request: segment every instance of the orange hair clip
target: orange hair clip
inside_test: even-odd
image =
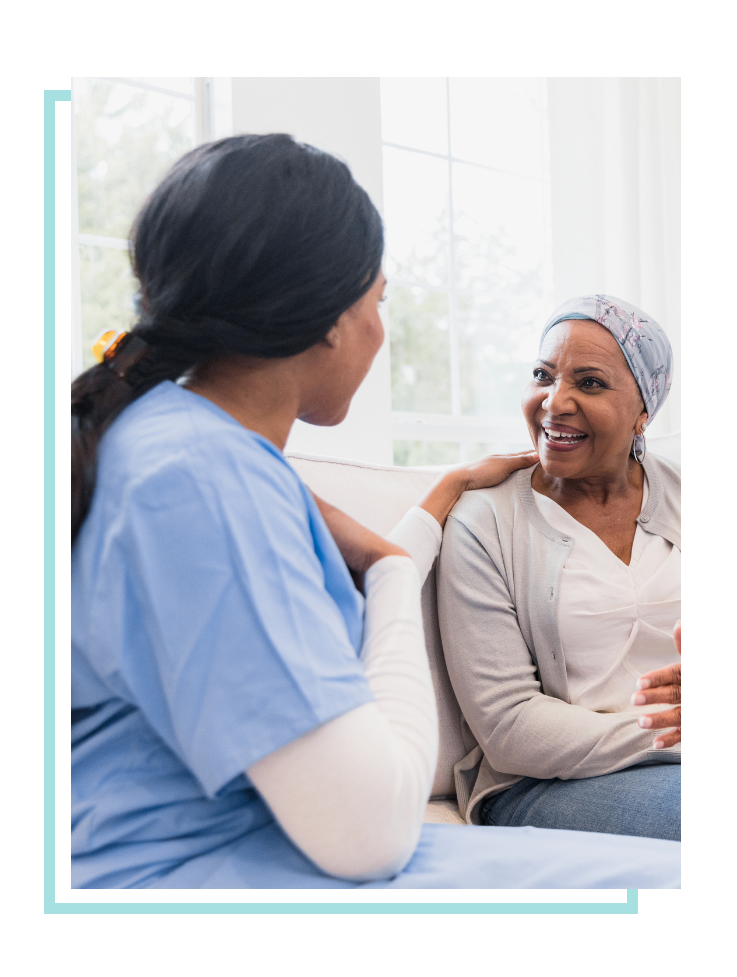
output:
[[[115,351],[122,340],[128,333],[124,331],[114,330],[107,330],[99,336],[91,348],[93,354],[98,363],[108,361],[115,355]]]

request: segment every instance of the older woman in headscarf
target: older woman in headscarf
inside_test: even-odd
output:
[[[533,468],[518,471],[494,488],[464,493],[447,521],[439,562],[438,597],[441,633],[449,672],[463,715],[468,755],[455,768],[460,808],[469,823],[570,829],[680,839],[680,707],[680,666],[672,666],[675,635],[680,652],[680,477],[678,465],[645,452],[645,431],[668,395],[672,373],[672,350],[662,327],[637,307],[607,295],[590,295],[568,301],[555,312],[543,329],[539,354],[521,406],[541,462]]]

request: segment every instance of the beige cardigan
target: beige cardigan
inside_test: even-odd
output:
[[[452,511],[445,528],[437,573],[439,623],[449,675],[464,717],[463,733],[468,755],[454,767],[459,808],[468,823],[480,823],[480,805],[485,798],[518,782],[523,777],[573,779],[605,774],[662,754],[651,749],[653,734],[640,728],[634,714],[601,714],[570,703],[565,662],[558,629],[557,598],[562,568],[575,540],[558,532],[544,520],[533,499],[530,469],[518,471],[494,488],[465,493]],[[637,521],[644,530],[661,536],[680,548],[680,471],[674,463],[648,455],[644,462],[649,485],[649,501]]]

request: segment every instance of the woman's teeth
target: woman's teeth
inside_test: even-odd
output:
[[[562,444],[570,444],[577,443],[588,436],[584,433],[576,435],[572,435],[568,433],[554,431],[549,429],[543,429],[546,436],[549,440],[553,440],[557,443]]]

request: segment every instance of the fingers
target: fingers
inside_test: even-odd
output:
[[[534,464],[539,460],[539,454],[535,451],[522,453],[515,457],[516,463],[513,470],[529,467]]]
[[[476,489],[490,487],[499,484],[507,479],[511,473],[518,469],[529,467],[537,463],[539,457],[537,452],[531,450],[513,454],[488,456],[458,470],[466,474],[466,489]]]
[[[665,685],[633,694],[630,701],[632,705],[639,706],[661,703],[676,705],[680,704],[681,700],[681,685]]]
[[[674,628],[673,636],[675,645],[680,656],[681,652],[681,622],[682,621],[678,620]]]
[[[640,716],[638,720],[639,726],[644,729],[667,729],[671,727],[681,727],[681,707],[676,708],[652,714]]]
[[[681,684],[681,666],[679,662],[675,664],[647,673],[640,678],[636,684],[638,691],[664,686]],[[661,701],[659,700],[649,700],[652,701]]]
[[[667,748],[673,746],[679,742],[681,742],[681,729],[677,728],[657,738],[653,743],[653,748],[657,750]]]
[[[539,454],[535,451],[526,451],[502,456],[491,456],[488,460],[497,460],[503,463],[503,468],[507,473],[506,477],[514,471],[522,468],[526,468],[531,466],[539,461]]]

